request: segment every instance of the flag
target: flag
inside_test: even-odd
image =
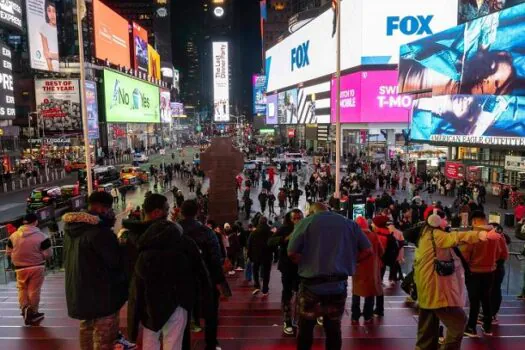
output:
[[[333,19],[333,26],[332,37],[335,36],[337,28],[337,26],[338,8],[339,0],[332,0]]]
[[[261,18],[266,21],[267,21],[267,4],[266,0],[262,0],[261,2],[260,0],[260,8]]]

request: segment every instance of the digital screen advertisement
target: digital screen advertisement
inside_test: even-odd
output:
[[[459,8],[458,23],[464,23],[489,14],[514,6],[523,2],[525,2],[525,0],[459,0]]]
[[[106,118],[107,122],[126,123],[160,123],[160,98],[159,88],[153,85],[110,70],[104,70],[104,89]]]
[[[477,94],[484,95],[525,95],[525,86],[522,82],[525,77],[525,35],[525,3],[474,20],[429,37],[401,46],[400,52],[401,58],[399,66],[399,88],[402,93],[415,93],[423,91],[432,91],[433,95]]]
[[[21,31],[23,27],[22,21],[23,21],[22,11],[21,0],[2,0],[0,3],[0,24],[9,28],[17,31]]]
[[[411,120],[410,138],[415,141],[429,141],[445,143],[514,146],[525,147],[525,97],[511,96],[476,95],[451,95],[420,99],[415,101]]]
[[[26,0],[27,33],[30,51],[30,62],[31,68],[46,71],[59,72],[59,54],[57,24],[57,10],[54,2],[43,0]]]
[[[87,120],[88,128],[88,134],[89,140],[94,140],[99,139],[99,115],[98,111],[97,90],[96,83],[92,81],[85,81],[86,89],[85,93],[86,97]]]
[[[439,32],[457,25],[458,0],[420,0],[416,1],[400,0],[353,0],[341,2],[341,67],[343,71],[360,66],[373,65],[395,64],[399,63],[399,46]],[[333,33],[333,10],[330,8],[265,52],[265,66],[267,77],[267,92],[272,93],[323,77],[328,77],[336,71],[336,39]]]
[[[253,104],[254,102],[253,112],[255,115],[259,114],[263,115],[266,114],[266,76],[259,74],[255,74],[252,76],[253,98]]]
[[[35,97],[37,110],[44,123],[44,133],[74,132],[82,131],[82,123],[79,84],[77,79],[47,79],[45,80],[35,80]]]
[[[160,108],[161,122],[167,124],[171,123],[172,116],[171,118],[171,116],[172,112],[170,103],[170,99],[171,95],[169,90],[165,89],[160,89]]]
[[[515,156],[505,156],[505,170],[516,171],[521,172],[525,172],[525,157]]]
[[[184,107],[183,103],[177,102],[171,102],[170,104],[171,110],[171,114],[172,118],[183,118],[187,117],[184,115]]]
[[[340,119],[341,123],[408,123],[413,104],[413,100],[410,95],[398,95],[397,78],[397,71],[366,71],[364,72],[357,72],[341,77],[340,104]],[[336,80],[332,78],[331,101],[331,119],[334,124],[336,120],[337,93]]]
[[[213,66],[214,110],[214,122],[230,122],[229,89],[229,61],[228,42],[213,42],[212,46],[213,58]]]
[[[12,53],[9,47],[4,44],[5,43],[0,42],[0,75],[2,78],[2,84],[0,84],[0,119],[15,119],[16,115],[14,92],[14,84],[12,68]]]
[[[456,162],[446,161],[445,166],[445,175],[448,179],[459,180],[464,178],[465,176],[465,167],[462,163]]]
[[[298,93],[297,89],[290,89],[292,90],[285,91],[278,94],[278,124],[298,124]]]
[[[273,125],[278,124],[278,96],[279,95],[275,94],[274,95],[270,95],[266,97],[267,102],[266,119],[266,124],[269,125]]]
[[[148,44],[147,46],[148,58],[148,75],[153,78],[159,80],[161,79],[161,59],[159,54],[152,46]]]
[[[94,23],[95,51],[96,57],[102,60],[106,60],[115,65],[131,68],[130,51],[130,43],[128,27],[128,21],[122,17],[105,5],[99,0],[93,0]]]
[[[138,71],[147,75],[149,66],[148,61],[148,32],[138,24],[132,21],[133,38],[134,52],[134,64],[133,68]]]

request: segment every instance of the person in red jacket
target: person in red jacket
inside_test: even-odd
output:
[[[524,217],[525,219],[525,203],[522,201],[520,201],[518,206],[516,207],[514,211],[515,217],[516,222],[520,222]]]

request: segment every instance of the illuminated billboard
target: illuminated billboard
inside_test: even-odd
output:
[[[140,80],[118,73],[114,71],[105,69],[103,74],[104,84],[105,109],[107,122],[126,123],[160,123],[160,93],[158,87]]]
[[[213,83],[214,105],[214,122],[230,122],[229,81],[229,63],[228,42],[213,42],[212,46],[213,58]]]
[[[459,0],[459,8],[458,23],[464,23],[490,14],[516,5],[521,3],[525,1],[525,0]]]
[[[109,60],[110,63],[124,67],[131,68],[130,51],[130,43],[128,25],[128,21],[122,17],[105,5],[99,0],[93,0],[94,23],[95,53],[96,57],[103,60]]]
[[[148,75],[153,78],[159,80],[161,79],[161,59],[159,54],[152,46],[148,44],[147,46],[148,56]]]
[[[45,133],[74,132],[80,132],[82,129],[82,122],[79,83],[77,79],[40,79],[35,81],[35,96],[37,112],[43,120]]]
[[[27,0],[26,5],[27,29],[30,52],[29,55],[31,68],[39,70],[59,72],[59,54],[57,24],[57,12],[55,3],[50,1],[42,0]]]
[[[253,74],[252,77],[253,99],[253,114],[258,115],[256,114],[266,115],[266,76],[259,74]]]
[[[133,69],[139,72],[146,74],[148,73],[148,32],[138,24],[132,21],[132,26],[134,53],[134,62]]]

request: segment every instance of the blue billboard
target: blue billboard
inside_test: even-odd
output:
[[[267,82],[266,75],[256,74],[252,75],[253,97],[253,115],[261,115],[266,116],[266,92]]]

